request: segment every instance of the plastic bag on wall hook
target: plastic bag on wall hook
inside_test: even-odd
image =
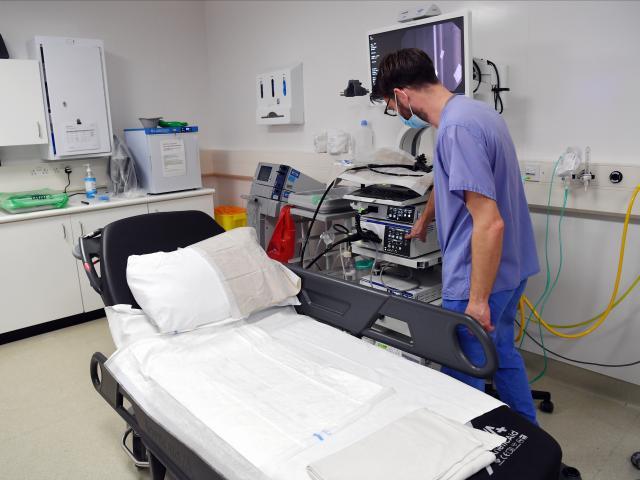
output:
[[[577,171],[580,166],[582,162],[582,152],[580,148],[576,147],[568,147],[566,151],[562,155],[560,159],[556,168],[556,175],[562,178],[571,175]]]

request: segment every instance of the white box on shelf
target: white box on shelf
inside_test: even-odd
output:
[[[257,75],[256,80],[256,97],[257,101],[256,120],[258,125],[273,125],[300,124],[304,123],[304,105],[303,86],[302,63],[298,63],[293,66],[272,71]]]

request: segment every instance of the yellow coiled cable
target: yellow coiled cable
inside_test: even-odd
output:
[[[610,300],[605,310],[600,314],[587,321],[572,325],[559,326],[549,324],[543,319],[540,316],[528,298],[524,294],[519,306],[521,318],[521,330],[516,341],[520,339],[523,333],[522,319],[524,315],[524,307],[522,300],[534,315],[538,322],[542,324],[546,330],[555,335],[562,338],[574,339],[583,337],[588,335],[600,327],[614,308],[633,290],[640,280],[639,275],[630,287],[620,298],[616,300],[618,292],[623,266],[627,235],[632,210],[637,196],[640,191],[640,184],[634,190],[626,211],[621,240],[621,244],[618,265],[614,287]],[[561,333],[555,328],[573,328],[591,323],[595,322],[592,326],[581,332],[570,334]]]

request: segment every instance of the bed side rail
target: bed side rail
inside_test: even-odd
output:
[[[224,480],[223,476],[144,412],[117,382],[110,372],[104,365],[106,358],[101,352],[93,353],[90,363],[90,376],[95,389],[106,401],[141,438],[149,453],[153,479],[162,479],[167,469],[178,480],[192,480],[201,479]],[[131,404],[131,408],[125,408],[124,399]]]
[[[322,322],[347,331],[352,334],[359,337],[365,336],[434,362],[480,378],[490,378],[497,370],[497,354],[494,344],[479,324],[469,316],[417,301],[403,298],[318,273],[305,270],[297,266],[288,266],[302,278],[302,289],[298,296],[302,304],[297,307],[298,312],[312,317]],[[456,335],[456,328],[458,324],[467,327],[479,340],[485,355],[485,365],[475,365],[464,355]],[[410,337],[374,325],[377,320],[386,317],[390,317],[406,323],[410,332]]]

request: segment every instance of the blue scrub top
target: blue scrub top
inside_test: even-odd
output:
[[[464,191],[472,191],[495,200],[505,225],[501,261],[492,292],[494,293],[517,288],[522,281],[539,272],[539,266],[531,220],[522,182],[515,148],[504,119],[488,104],[457,95],[447,103],[441,115],[434,161],[434,180],[438,237],[443,255],[443,298],[450,300],[464,300],[469,298],[471,274],[471,246],[472,220],[464,201]]]

